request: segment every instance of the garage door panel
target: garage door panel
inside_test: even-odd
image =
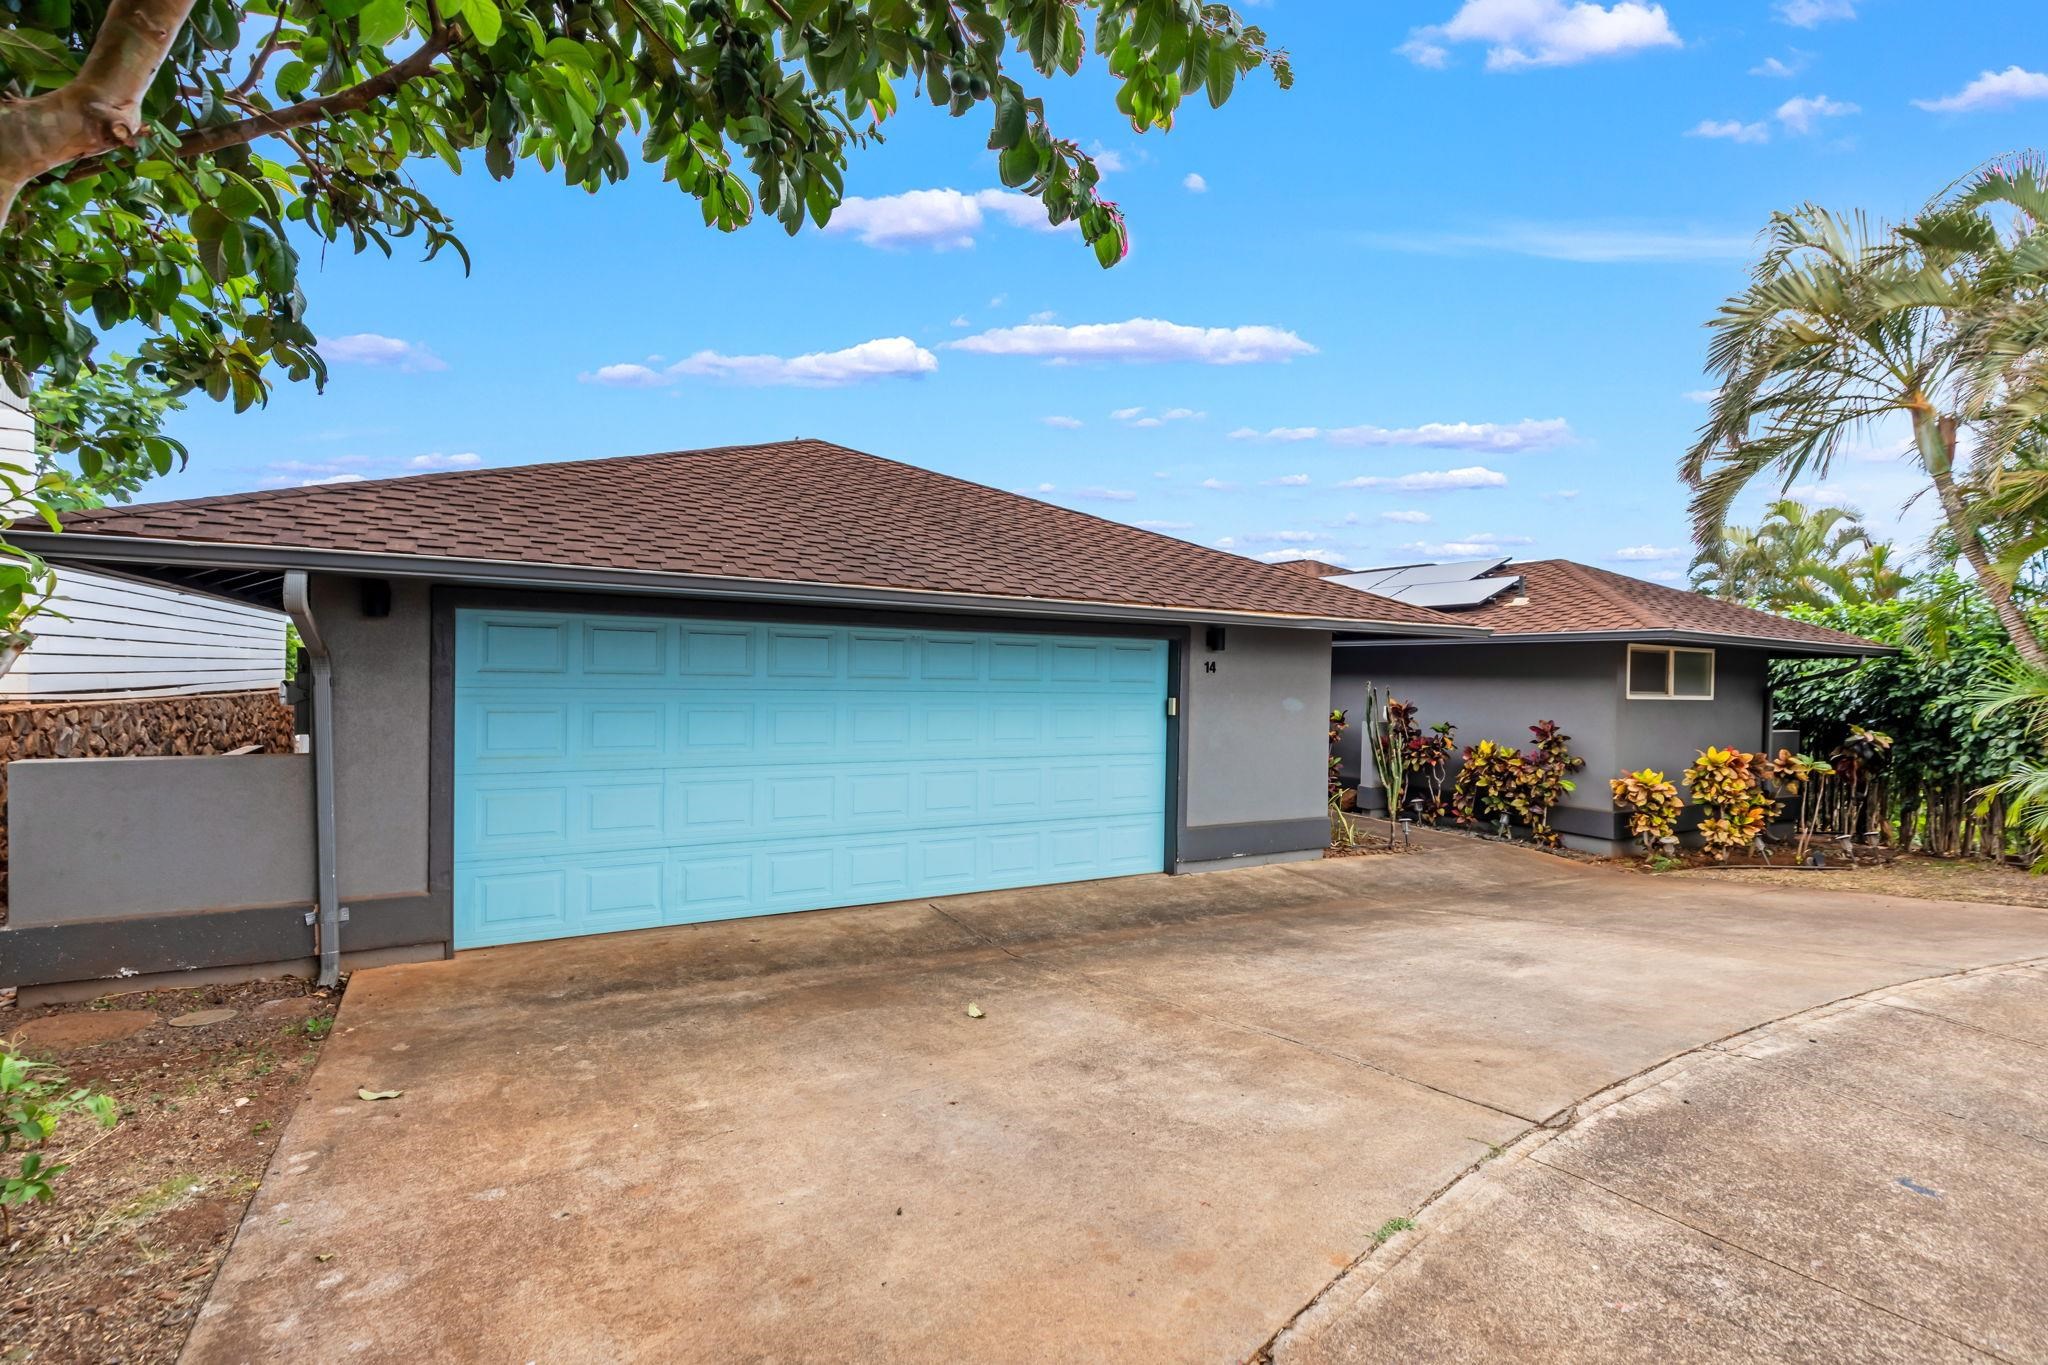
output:
[[[1160,642],[494,612],[458,612],[455,757],[457,944],[466,946],[1149,871],[1163,866],[1165,803],[1165,646]]]

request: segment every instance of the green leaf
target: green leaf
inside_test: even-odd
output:
[[[494,0],[466,0],[465,14],[472,34],[483,47],[488,48],[496,45],[502,29],[502,14]]]
[[[395,40],[407,27],[408,15],[405,0],[370,0],[358,17],[361,40],[365,46],[381,47]]]

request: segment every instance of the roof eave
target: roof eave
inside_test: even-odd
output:
[[[1584,643],[1640,643],[1752,648],[1783,656],[1825,657],[1883,657],[1899,653],[1898,647],[1848,638],[1840,642],[1793,641],[1782,638],[1668,629],[1635,629],[1622,631],[1532,632],[1492,632],[1486,642],[1499,644]],[[1339,641],[1343,644],[1371,647],[1378,641]]]
[[[1200,624],[1220,622],[1425,640],[1486,638],[1493,632],[1482,626],[1408,622],[1176,605],[1152,605],[714,576],[604,567],[145,537],[97,535],[85,532],[14,531],[8,538],[18,547],[59,564],[328,571],[367,577],[388,577],[540,589],[594,589],[662,596],[940,611],[961,613]]]

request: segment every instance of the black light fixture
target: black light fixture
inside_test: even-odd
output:
[[[1211,652],[1224,652],[1226,645],[1226,632],[1223,627],[1215,626],[1206,627],[1205,638],[1206,648]]]
[[[378,579],[364,579],[359,581],[361,611],[365,618],[380,619],[390,616],[392,607],[392,589],[388,580]]]

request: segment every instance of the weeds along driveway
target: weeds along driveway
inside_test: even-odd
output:
[[[2048,954],[2048,911],[1663,881],[1460,839],[1436,838],[1417,854],[1056,887],[498,949],[356,975],[311,1085],[196,1326],[186,1360],[1241,1359],[1255,1352],[1367,1250],[1386,1220],[1412,1212],[1484,1154],[1619,1079],[1765,1021],[1888,984]]]

